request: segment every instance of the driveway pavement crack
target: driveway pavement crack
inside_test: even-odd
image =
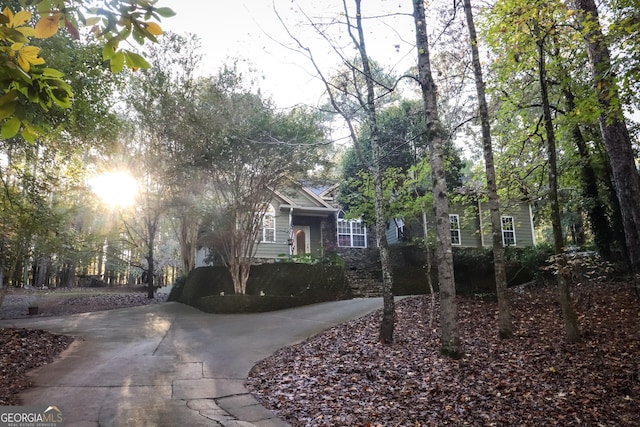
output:
[[[171,325],[165,332],[152,353],[152,356],[155,356],[158,350],[167,337],[169,333],[172,329],[174,326],[174,322],[175,318],[171,320]]]

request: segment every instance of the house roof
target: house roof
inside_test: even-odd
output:
[[[339,209],[328,207],[299,206],[287,204],[280,204],[280,211],[288,211],[292,213],[297,215],[310,216],[324,216],[324,217],[332,215],[339,211]]]
[[[326,187],[323,191],[318,194],[323,200],[334,200],[335,198],[335,193],[338,189],[340,184],[338,183],[333,184],[333,185]]]
[[[274,195],[282,202],[279,207],[279,210],[289,212],[293,214],[307,216],[317,216],[326,217],[335,214],[338,210],[321,197],[315,190],[299,182],[291,180],[290,184],[278,190],[273,190]]]

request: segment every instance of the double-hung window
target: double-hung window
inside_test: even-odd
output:
[[[270,203],[263,216],[262,221],[262,242],[276,242],[276,225],[275,210]]]
[[[459,215],[457,214],[449,214],[450,223],[451,243],[453,245],[461,245],[460,221]]]
[[[406,233],[405,224],[403,219],[397,218],[396,220],[395,218],[396,230],[396,236],[398,241],[403,241],[407,240]]]
[[[361,220],[349,220],[344,218],[344,212],[341,211],[338,216],[337,223],[338,247],[347,247],[366,248],[366,228]]]
[[[516,244],[515,225],[513,216],[502,216],[501,222],[502,224],[502,238],[504,246],[515,246]]]

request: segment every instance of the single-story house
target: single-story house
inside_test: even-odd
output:
[[[452,247],[492,247],[490,214],[488,205],[485,201],[475,204],[451,204],[449,215]],[[501,229],[503,245],[514,247],[527,247],[536,245],[531,206],[527,202],[517,201],[501,206]],[[421,225],[405,223],[404,219],[396,219],[391,221],[387,229],[387,239],[390,245],[418,237],[422,237],[424,233]],[[435,231],[435,220],[432,218],[427,220],[427,227],[430,233]]]
[[[292,256],[310,254],[316,256],[323,256],[327,248],[346,247],[365,248],[371,244],[367,237],[367,230],[362,220],[344,220],[344,213],[323,196],[323,191],[327,188],[314,188],[293,182],[287,189],[274,192],[263,218],[263,226],[255,257],[257,261],[269,261]],[[199,249],[196,255],[196,267],[207,265],[209,250],[203,247]]]
[[[334,251],[374,248],[376,244],[374,235],[361,220],[345,218],[345,214],[336,203],[335,196],[337,185],[329,187],[315,188],[297,183],[293,183],[285,189],[273,192],[269,205],[263,217],[263,226],[260,234],[255,259],[259,262],[272,262],[278,259],[309,254],[322,257],[328,249]],[[462,247],[490,247],[492,243],[488,208],[484,202],[477,205],[452,205],[450,216],[452,245]],[[535,245],[532,214],[530,206],[522,201],[502,208],[502,233],[505,246],[525,247]],[[406,225],[401,218],[389,222],[387,230],[387,239],[392,246],[410,238],[422,236],[422,227]],[[201,247],[196,254],[196,267],[208,265],[209,248]],[[428,225],[428,229],[434,230],[433,220]]]

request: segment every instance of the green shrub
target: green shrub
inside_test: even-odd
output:
[[[296,296],[314,294],[327,300],[343,298],[346,294],[350,293],[342,267],[322,264],[278,263],[253,266],[247,285],[247,294],[257,295],[262,294],[280,296]]]
[[[518,248],[508,247],[505,251],[505,255],[508,262],[512,265],[517,265],[521,269],[520,273],[529,279],[523,281],[534,281],[541,283],[549,279],[550,275],[543,268],[548,265],[547,261],[554,253],[554,249],[548,244],[542,244],[532,247]]]
[[[555,276],[561,274],[573,285],[580,285],[584,283],[601,283],[610,279],[615,271],[613,265],[605,260],[595,252],[591,251],[579,252],[574,251],[554,255],[548,258],[547,265],[543,270],[549,272]]]
[[[280,296],[238,295],[233,295],[217,296],[213,295],[198,299],[195,307],[205,312],[222,314],[241,313],[253,313],[273,311],[296,307],[311,304],[318,302],[312,298],[301,296],[296,297],[292,296]]]
[[[454,272],[457,292],[463,295],[491,294],[495,292],[495,278],[492,248],[477,248],[453,247]],[[401,264],[394,266],[394,292],[397,295],[429,293],[426,277],[425,262],[425,254],[422,248],[407,245],[394,250],[399,251],[397,258]],[[507,284],[513,286],[543,277],[545,273],[539,269],[546,265],[546,260],[553,251],[547,246],[542,245],[538,247],[515,248],[509,247],[505,249]],[[435,249],[431,248],[432,260],[431,276],[434,288],[438,291],[437,262],[435,254]]]
[[[283,300],[288,304],[304,304],[352,298],[342,267],[323,264],[276,263],[252,266],[246,290],[247,296],[262,298],[273,298],[277,301]],[[205,297],[214,297],[227,298],[234,295],[234,289],[232,279],[226,267],[200,267],[191,272],[178,298],[179,302],[198,307],[206,307],[210,311],[212,302],[203,302]],[[225,303],[242,308],[243,302],[233,303],[225,299]],[[278,308],[284,308],[282,304],[275,304]],[[263,304],[269,300],[261,299]],[[238,301],[244,301],[241,297]],[[216,302],[215,298],[210,300]]]
[[[336,266],[344,266],[345,264],[344,259],[338,253],[332,252],[327,252],[321,256],[309,253],[297,255],[289,255],[279,254],[279,262],[305,264],[311,265],[320,264]]]
[[[232,280],[228,270],[224,267],[201,267],[195,269],[190,272],[179,298],[178,301],[193,306],[202,297],[212,295],[219,295],[222,291],[226,294],[233,294],[234,290]]]
[[[184,287],[187,281],[187,277],[188,276],[184,275],[180,277],[179,277],[173,285],[171,290],[168,296],[168,301],[179,301]]]

